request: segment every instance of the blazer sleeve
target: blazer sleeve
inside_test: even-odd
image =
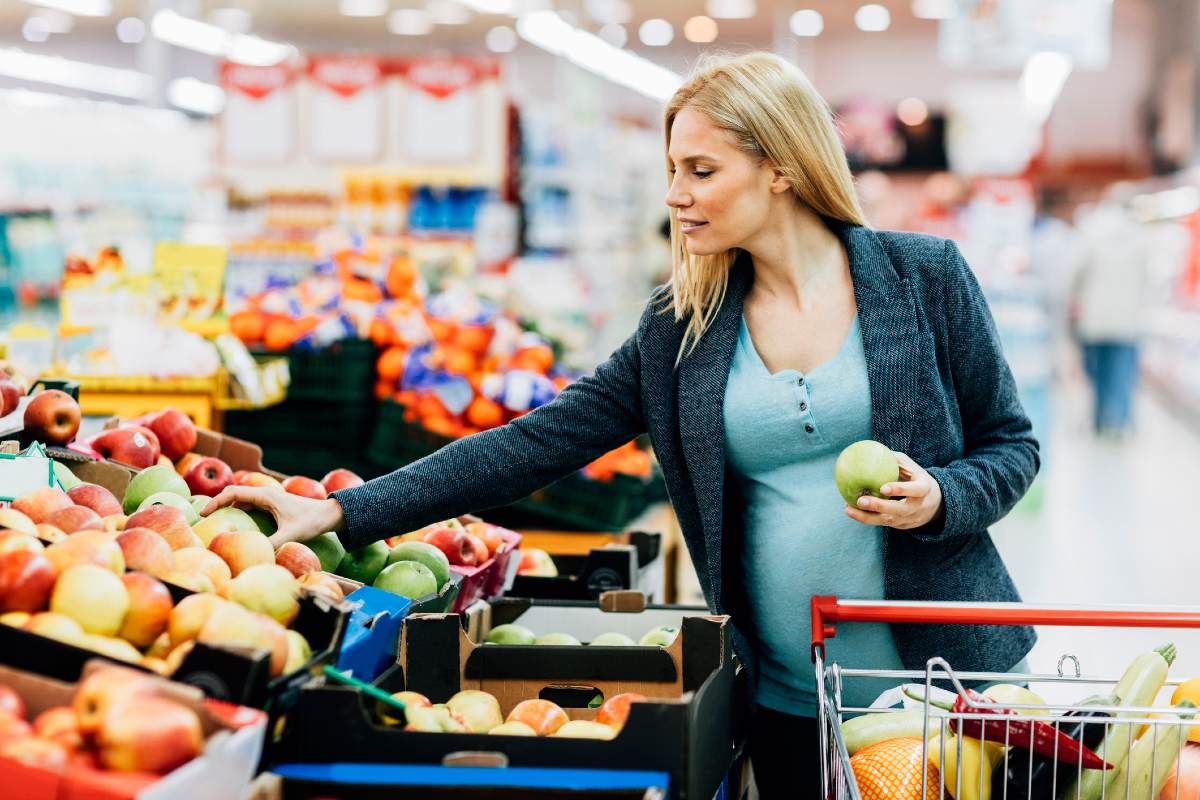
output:
[[[640,395],[640,343],[656,304],[652,301],[642,316],[637,331],[589,376],[567,386],[555,400],[505,425],[461,439],[416,462],[354,488],[333,493],[345,512],[345,530],[341,536],[347,549],[355,549],[385,537],[397,535],[455,515],[506,505],[566,476],[645,431]]]
[[[942,487],[943,509],[939,516],[925,526],[908,532],[920,539],[930,541],[983,532],[1009,512],[1030,487],[1040,466],[1038,443],[1018,395],[1016,383],[1002,351],[995,324],[975,275],[953,242],[945,242],[944,305],[951,341],[951,370],[963,426],[963,456],[945,466],[927,469]]]

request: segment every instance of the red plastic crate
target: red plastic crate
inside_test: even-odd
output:
[[[482,564],[468,567],[455,565],[450,566],[450,570],[462,576],[462,581],[458,597],[450,613],[461,613],[469,606],[481,598],[498,596],[503,590],[508,571],[508,567],[515,551],[519,548],[522,538],[521,534],[505,529],[499,529],[504,543],[497,552],[495,556]]]

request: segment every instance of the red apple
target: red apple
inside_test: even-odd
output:
[[[556,577],[558,573],[557,568],[551,556],[544,550],[537,548],[521,548],[519,552],[520,558],[517,571],[518,575],[549,577]]]
[[[209,550],[221,557],[229,566],[235,579],[244,569],[260,564],[274,564],[275,552],[268,538],[258,531],[225,531],[214,536],[209,545]]]
[[[173,552],[170,546],[159,533],[148,528],[129,528],[119,533],[116,539],[117,544],[121,547],[127,569],[136,570],[161,578],[175,568]]]
[[[244,477],[251,473],[247,470],[236,470],[233,474],[232,479],[232,483],[236,485],[242,485],[242,481]]]
[[[174,462],[186,454],[195,446],[197,439],[195,425],[187,415],[177,409],[169,408],[155,414],[144,417],[139,422],[154,433],[159,441],[162,454]]]
[[[206,577],[212,584],[214,590],[218,590],[233,577],[229,565],[216,554],[201,547],[189,547],[174,551],[174,569],[178,572],[188,573]]]
[[[18,550],[27,550],[40,553],[44,551],[45,547],[38,537],[14,530],[0,530],[0,554]]]
[[[52,513],[47,519],[45,523],[58,528],[69,535],[83,530],[104,530],[105,526],[98,514],[91,509],[83,506],[72,506]]]
[[[35,612],[45,610],[58,574],[51,561],[43,554],[26,550],[17,550],[0,554],[0,612],[16,611]]]
[[[125,530],[140,527],[148,528],[155,531],[164,538],[173,551],[184,547],[203,546],[202,542],[187,523],[184,513],[174,506],[162,505],[153,505],[133,514],[126,521]]]
[[[36,523],[23,513],[13,508],[0,508],[0,529],[7,529],[27,534],[33,536],[37,535]]]
[[[334,601],[342,601],[345,597],[343,589],[331,575],[321,572],[313,571],[299,578],[299,583],[302,588],[311,592],[324,595]]]
[[[302,476],[292,476],[282,481],[282,486],[286,492],[300,496],[321,500],[325,499],[329,496],[325,487],[320,483],[310,478]]]
[[[286,542],[275,554],[275,563],[287,569],[297,578],[302,577],[310,572],[321,571],[320,560],[314,552],[306,546],[297,542]]]
[[[34,397],[26,407],[24,414],[24,428],[30,438],[52,445],[65,445],[73,439],[77,432],[81,421],[81,412],[78,404],[74,398],[62,391],[50,389],[41,392]]]
[[[117,461],[140,470],[156,465],[161,454],[160,445],[155,434],[147,428],[131,426],[102,432],[90,440],[89,444],[106,459]]]
[[[468,566],[473,566],[477,564],[477,558],[475,549],[467,536],[462,530],[448,527],[435,530],[425,535],[424,541],[437,547],[444,553],[451,565]]]
[[[466,533],[477,537],[483,541],[487,549],[489,557],[494,556],[497,551],[503,546],[504,540],[499,527],[483,522],[473,522],[466,525]]]
[[[11,740],[27,737],[32,735],[33,729],[24,719],[11,714],[0,712],[0,743],[5,743]]]
[[[630,692],[612,696],[602,704],[597,713],[596,722],[608,725],[619,731],[624,725],[629,714],[630,706],[633,702],[641,702],[647,700],[643,694]]]
[[[48,741],[55,742],[70,750],[79,750],[83,745],[82,736],[80,732],[78,715],[71,706],[57,706],[45,710],[33,720],[33,728],[37,736]]]
[[[45,549],[45,556],[52,563],[59,575],[69,568],[81,564],[93,564],[111,571],[118,576],[125,572],[125,564],[123,552],[116,540],[118,534],[114,532],[87,530],[69,536],[63,541],[54,543]]]
[[[119,667],[109,667],[92,672],[80,682],[73,699],[73,707],[77,715],[80,731],[85,737],[96,734],[109,710],[123,705],[134,697],[152,693],[155,685],[142,673]]]
[[[0,416],[6,416],[16,410],[19,404],[19,399],[22,393],[17,385],[7,378],[4,378],[0,380]]]
[[[205,457],[192,451],[183,455],[175,464],[175,470],[180,477],[184,477],[198,461]]]
[[[321,479],[321,483],[329,494],[339,490],[353,487],[363,485],[364,480],[350,470],[340,468],[331,471]]]
[[[489,559],[489,551],[487,546],[481,538],[467,532],[466,536],[471,545],[474,552],[476,564],[482,564]]]
[[[71,507],[75,504],[66,493],[57,488],[47,487],[28,492],[13,500],[11,507],[25,515],[36,524],[45,523],[50,515],[59,510]]]
[[[89,508],[102,518],[123,513],[122,505],[109,490],[96,484],[84,483],[73,488],[67,492],[70,499],[78,506]]]
[[[48,524],[43,523],[36,526],[36,532],[38,537],[47,542],[56,543],[67,540],[68,535],[56,527]]]
[[[65,773],[69,762],[69,751],[60,744],[31,735],[27,736],[11,738],[0,744],[0,757],[9,758],[30,766],[57,773]]]
[[[233,481],[233,473],[230,467],[223,461],[214,457],[205,457],[195,461],[189,471],[184,475],[184,479],[193,495],[203,495],[214,497]]]
[[[148,648],[158,636],[166,630],[168,619],[173,606],[171,595],[165,585],[155,578],[144,573],[133,572],[123,575],[121,579],[125,586],[129,600],[129,608],[117,635],[139,648]]]
[[[25,717],[26,711],[24,702],[21,696],[13,689],[6,685],[0,684],[0,713],[7,713],[22,719]]]
[[[152,772],[165,774],[190,761],[202,751],[204,743],[202,726],[195,712],[180,703],[160,697],[138,695],[109,710],[103,719],[95,738],[101,762],[106,768],[127,772]]]
[[[239,471],[242,473],[239,478],[235,472],[235,483],[239,485],[257,487],[280,487],[281,485],[278,480],[261,472],[253,471]]]

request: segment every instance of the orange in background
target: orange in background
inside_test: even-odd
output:
[[[490,429],[505,424],[505,411],[500,405],[489,399],[478,395],[468,407],[464,415],[467,422],[474,427],[481,429]]]
[[[292,320],[284,318],[274,318],[267,324],[263,336],[263,343],[266,350],[279,351],[288,349],[302,334],[297,323]]]
[[[385,284],[389,295],[394,298],[403,298],[412,294],[415,287],[417,271],[411,259],[404,257],[396,257],[389,263]]]
[[[259,342],[263,339],[270,319],[261,312],[250,310],[235,313],[229,317],[231,332],[245,343]]]
[[[487,350],[494,335],[494,328],[489,325],[466,325],[459,328],[455,334],[453,341],[456,346],[469,351],[477,355],[483,355]]]
[[[383,293],[373,282],[361,279],[348,279],[344,281],[342,293],[343,298],[348,301],[359,301],[369,303],[380,303],[383,299]]]
[[[376,381],[374,393],[377,400],[385,400],[393,396],[395,388],[395,380],[380,379]]]
[[[554,363],[553,351],[545,345],[536,345],[523,348],[514,354],[510,364],[510,368],[535,372],[545,375],[550,370]]]
[[[376,364],[376,371],[379,378],[388,380],[394,385],[404,372],[407,351],[404,347],[396,345],[387,348],[379,357]]]
[[[477,359],[474,353],[463,349],[451,346],[443,348],[441,355],[443,368],[448,372],[458,375],[469,375],[477,369]]]
[[[385,348],[391,345],[398,343],[398,338],[395,329],[390,322],[380,317],[376,317],[369,323],[368,333],[368,337],[378,348]]]
[[[443,343],[451,341],[455,334],[457,325],[452,321],[430,316],[426,320],[433,339],[439,343]]]

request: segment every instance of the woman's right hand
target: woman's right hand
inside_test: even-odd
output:
[[[263,487],[229,486],[209,502],[202,512],[203,517],[220,508],[237,504],[253,506],[268,512],[276,519],[277,531],[269,537],[272,545],[276,550],[289,541],[303,542],[330,531],[339,532],[344,528],[344,516],[340,503],[334,498],[319,500],[291,494],[278,487]]]

